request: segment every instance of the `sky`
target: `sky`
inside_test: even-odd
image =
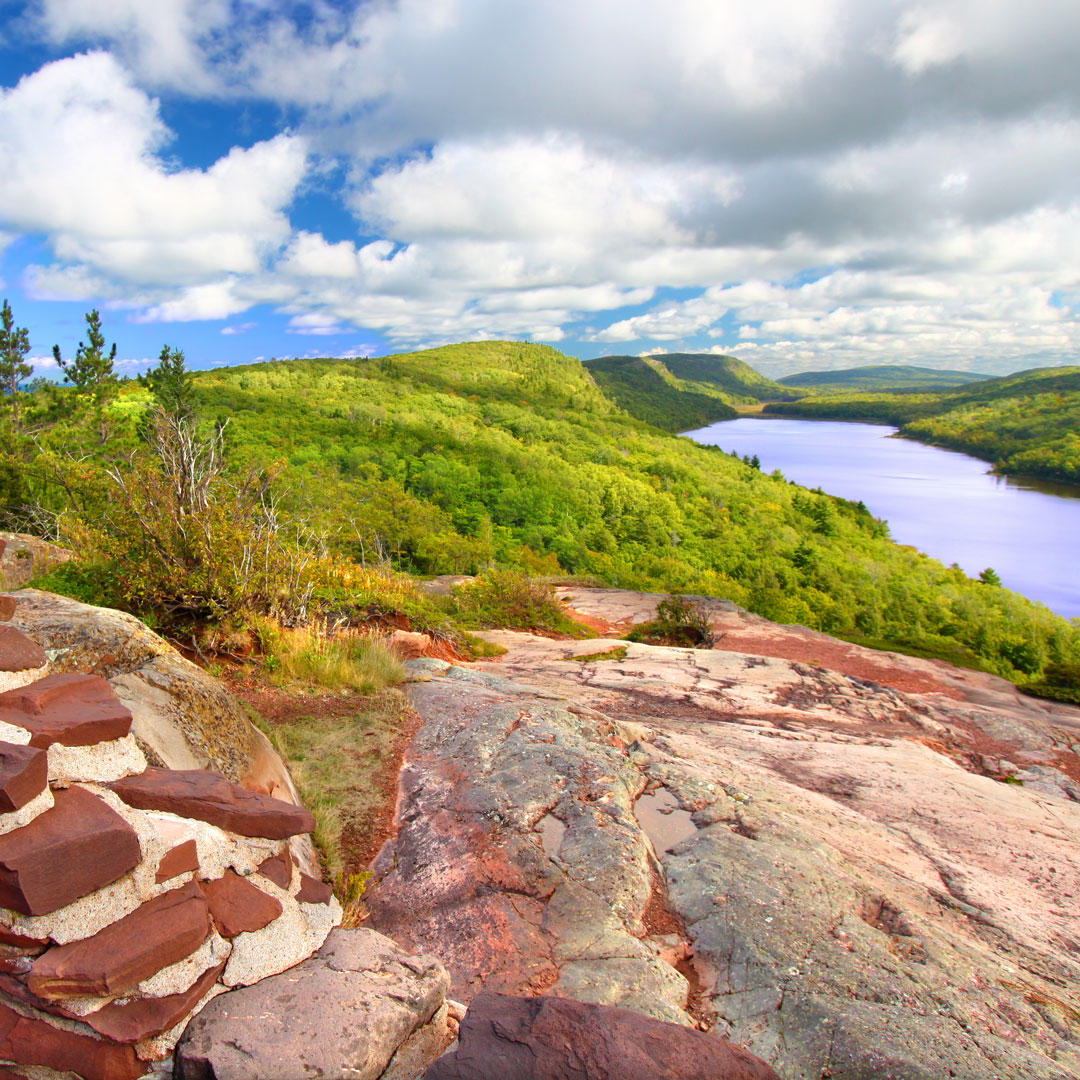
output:
[[[293,356],[369,356],[492,337],[544,342],[579,357],[682,351],[732,353],[770,375],[891,362],[997,373],[1080,361],[1080,14],[1076,0],[322,0],[302,4],[260,0],[0,0],[0,292],[30,331],[37,373],[54,376],[53,343],[69,356],[85,333],[84,314],[96,306],[125,373],[143,369],[169,343],[196,369]]]

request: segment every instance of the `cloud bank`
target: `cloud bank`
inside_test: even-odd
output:
[[[569,343],[585,351],[696,348],[736,352],[770,372],[889,361],[997,370],[1077,360],[1080,332],[1080,33],[1072,1],[763,0],[748,6],[701,0],[594,0],[590,3],[444,0],[293,5],[266,0],[43,0],[26,9],[22,30],[66,54],[30,73],[0,96],[0,153],[15,167],[0,174],[0,230],[44,236],[54,261],[25,271],[35,296],[100,297],[142,321],[225,319],[266,303],[287,314],[297,334],[327,335],[346,325],[374,330],[405,346],[496,335]],[[272,107],[291,120],[269,139],[238,144],[207,167],[186,166],[184,140],[171,138],[161,102],[176,109]],[[354,230],[329,234],[301,211],[306,192],[325,189],[328,176]]]

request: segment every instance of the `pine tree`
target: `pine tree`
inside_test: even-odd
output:
[[[158,365],[139,378],[141,384],[148,387],[153,395],[159,408],[168,414],[180,420],[189,420],[195,416],[195,397],[191,372],[187,369],[183,351],[165,345],[160,353]]]
[[[85,316],[88,327],[88,345],[80,341],[74,359],[68,362],[62,358],[59,345],[54,345],[53,353],[59,367],[63,370],[66,381],[74,385],[80,393],[90,394],[96,404],[101,404],[115,392],[117,380],[113,365],[117,348],[114,342],[109,353],[105,353],[105,338],[101,331],[100,313],[95,309]]]
[[[28,329],[14,327],[13,313],[6,298],[0,312],[0,393],[10,398],[15,432],[19,432],[19,386],[32,374],[33,368],[25,358],[30,349]]]

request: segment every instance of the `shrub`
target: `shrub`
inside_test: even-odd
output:
[[[558,633],[577,638],[594,637],[595,633],[589,628],[569,618],[557,600],[553,586],[532,579],[519,571],[491,569],[476,580],[456,588],[450,599],[450,610],[467,628],[499,628]]]
[[[715,641],[715,636],[707,615],[699,605],[684,596],[670,595],[658,603],[656,620],[637,625],[626,636],[627,640],[649,644],[679,647],[711,648]]]

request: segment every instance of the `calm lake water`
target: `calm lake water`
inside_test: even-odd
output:
[[[895,429],[884,426],[842,422],[740,418],[684,433],[693,440],[742,455],[758,454],[764,472],[780,469],[789,480],[856,501],[862,500],[874,516],[887,520],[894,541],[915,546],[947,564],[957,563],[972,577],[988,566],[996,569],[1005,586],[1043,603],[1064,616],[1080,617],[1080,487],[992,476],[986,462],[958,453],[891,436]]]

